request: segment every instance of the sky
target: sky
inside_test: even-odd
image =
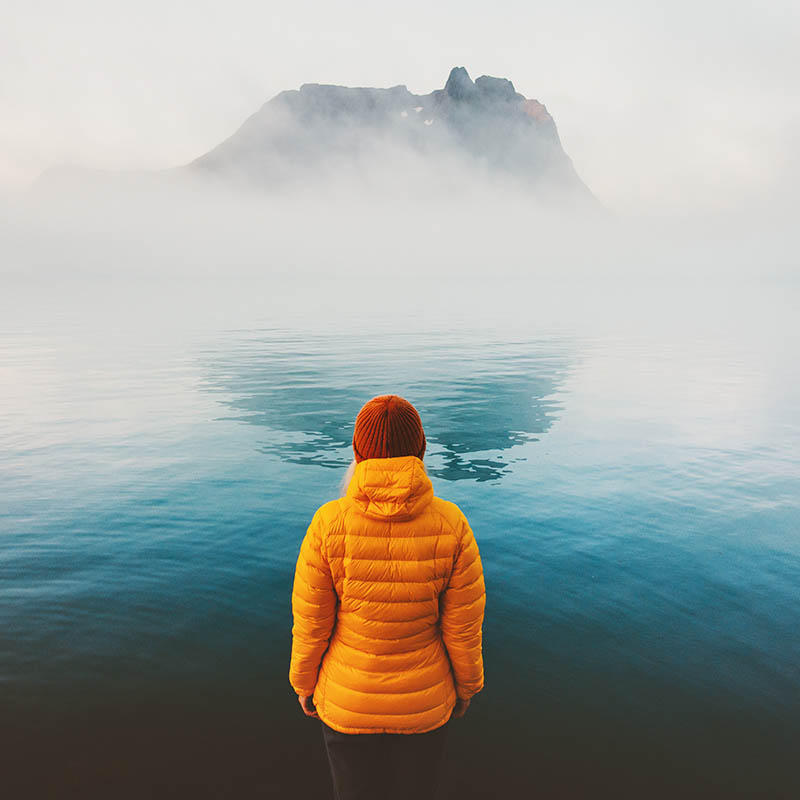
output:
[[[604,3],[515,0],[388,4],[352,0],[328,3],[300,0],[207,2],[199,0],[117,2],[34,0],[0,0],[0,188],[23,187],[52,165],[80,165],[110,169],[158,169],[186,163],[222,141],[274,94],[310,82],[363,86],[407,85],[412,92],[426,93],[443,85],[452,66],[463,64],[474,78],[483,74],[511,78],[517,90],[544,103],[555,118],[565,148],[583,179],[607,207],[628,214],[646,209],[655,214],[705,213],[790,199],[800,178],[797,144],[800,139],[800,4],[792,2],[610,0]]]

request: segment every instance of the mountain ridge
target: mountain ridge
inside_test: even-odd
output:
[[[297,89],[280,92],[246,120],[234,134],[183,168],[193,173],[235,178],[258,184],[275,185],[320,173],[333,165],[370,170],[369,157],[376,159],[397,149],[410,153],[432,168],[448,157],[460,158],[463,164],[516,178],[531,186],[590,202],[597,202],[576,172],[568,155],[564,152],[553,117],[543,103],[518,93],[509,79],[483,75],[473,81],[464,67],[453,67],[443,88],[422,95],[412,94],[404,84],[386,88],[351,87],[307,82]]]

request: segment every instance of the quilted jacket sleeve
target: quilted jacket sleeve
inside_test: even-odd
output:
[[[321,659],[327,647],[337,616],[337,598],[324,548],[322,519],[319,510],[313,518],[303,541],[296,566],[292,597],[293,624],[292,633],[292,648],[289,678],[292,686],[298,695],[312,695],[316,685]]]
[[[482,627],[485,605],[485,592],[483,572],[479,551],[472,531],[464,518],[462,535],[453,570],[447,587],[440,598],[440,621],[443,638],[454,672],[457,695],[462,699],[468,699],[483,688],[484,680],[482,652]]]

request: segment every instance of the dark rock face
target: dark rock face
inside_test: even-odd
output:
[[[233,136],[189,165],[188,169],[270,185],[327,174],[343,166],[365,170],[401,151],[419,158],[433,170],[446,158],[460,158],[466,165],[510,175],[531,185],[593,201],[591,194],[578,177],[560,143],[555,123],[543,104],[519,94],[508,79],[483,76],[473,82],[465,68],[454,67],[444,87],[427,95],[414,95],[404,85],[385,89],[305,84],[300,89],[281,92],[245,122]]]
[[[475,93],[475,87],[468,74],[467,70],[463,67],[454,67],[451,71],[443,91],[445,95],[454,101],[470,100]]]

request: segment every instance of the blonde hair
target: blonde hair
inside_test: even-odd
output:
[[[357,463],[354,457],[342,478],[340,485],[340,496],[343,497],[346,495],[348,486],[354,475]]]

